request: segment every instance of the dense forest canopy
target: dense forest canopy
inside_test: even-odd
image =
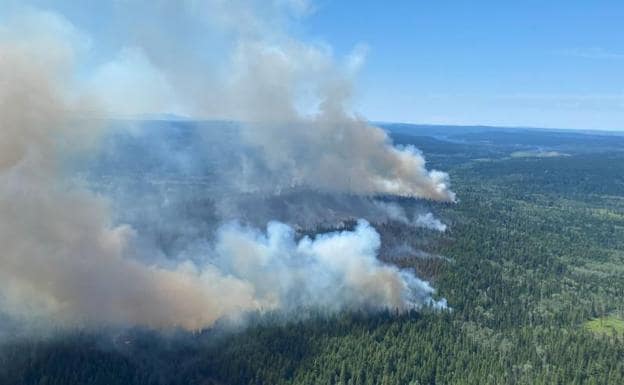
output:
[[[217,326],[194,333],[180,331],[163,333],[139,328],[93,332],[64,332],[37,338],[11,338],[3,341],[0,356],[0,384],[374,384],[624,384],[624,164],[624,152],[614,144],[623,138],[591,134],[530,130],[521,134],[492,128],[466,133],[457,128],[435,128],[440,132],[430,136],[423,127],[402,126],[393,133],[396,143],[416,145],[426,153],[431,167],[449,171],[458,200],[458,204],[398,200],[405,207],[425,205],[449,227],[443,232],[388,221],[373,224],[382,237],[381,259],[416,272],[435,286],[437,298],[446,298],[449,309],[400,312],[393,309],[373,313],[359,309],[333,314],[310,308],[305,316],[286,318],[278,314],[254,314],[244,327]],[[309,232],[329,231],[320,227]],[[388,245],[402,245],[396,251]]]

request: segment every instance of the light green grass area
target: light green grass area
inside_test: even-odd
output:
[[[586,322],[585,327],[590,331],[597,334],[606,335],[613,335],[624,336],[624,320],[614,316],[603,317],[594,319]]]
[[[552,157],[569,156],[568,154],[562,153],[555,151],[516,151],[509,155],[513,158],[524,158],[528,157],[547,158]]]

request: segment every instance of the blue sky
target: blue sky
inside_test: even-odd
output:
[[[362,42],[369,46],[369,53],[359,78],[357,110],[372,120],[426,123],[476,124],[596,129],[624,129],[624,2],[620,1],[414,1],[391,1],[321,0],[316,3],[314,13],[304,19],[301,33],[329,42],[340,56]]]
[[[336,57],[344,57],[360,44],[368,47],[368,54],[355,84],[355,110],[372,121],[394,121],[430,124],[472,124],[618,130],[624,130],[624,1],[529,0],[521,1],[429,1],[405,0],[389,1],[337,0],[273,0],[277,2],[311,2],[311,10],[291,24],[293,34],[304,41],[317,42],[331,47]],[[167,3],[167,7],[178,7],[177,1],[137,2],[143,9],[126,17],[111,11],[115,4],[133,3],[129,0],[96,1],[83,3],[67,0],[30,0],[29,4],[58,11],[98,41],[95,56],[109,57],[121,47],[115,44],[128,38],[123,31],[110,25],[134,25],[136,17],[154,12],[151,5]],[[176,40],[176,48],[197,54],[202,39],[210,39],[209,33],[170,21],[169,30],[178,28],[181,39]],[[249,2],[261,7],[264,0],[228,0],[236,4]],[[19,5],[24,4],[17,0],[0,0]],[[161,27],[152,25],[154,32]],[[205,49],[206,53],[220,51]]]

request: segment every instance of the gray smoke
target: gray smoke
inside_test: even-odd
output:
[[[446,231],[447,226],[438,219],[434,217],[433,213],[429,213],[425,214],[420,214],[415,218],[414,222],[416,226],[418,226],[442,232]]]
[[[297,2],[277,2],[274,11],[258,13],[257,3],[213,1],[147,2],[110,2],[114,12],[122,12],[115,36],[132,36],[120,44],[113,58],[92,68],[81,59],[98,46],[98,36],[89,36],[57,13],[28,8],[0,20],[0,245],[0,312],[26,323],[39,320],[61,326],[138,325],[195,329],[208,326],[219,319],[236,317],[248,311],[268,310],[294,311],[299,308],[319,306],[335,310],[350,308],[417,308],[424,305],[445,306],[432,299],[433,289],[410,272],[378,262],[379,234],[364,220],[353,230],[296,239],[292,226],[271,222],[265,232],[233,223],[221,224],[212,235],[194,233],[172,259],[164,251],[142,245],[141,228],[118,221],[134,206],[146,204],[157,218],[162,201],[153,204],[137,195],[114,201],[97,193],[67,173],[67,161],[95,153],[110,132],[105,118],[159,112],[184,112],[196,117],[213,117],[217,110],[230,119],[246,120],[242,147],[254,149],[244,168],[219,167],[204,194],[208,194],[215,181],[228,181],[215,189],[215,199],[232,194],[255,193],[271,196],[290,189],[304,188],[329,194],[350,194],[365,199],[378,193],[447,201],[455,200],[445,173],[426,170],[424,158],[413,148],[394,148],[385,132],[345,112],[350,92],[349,77],[339,70],[327,50],[298,42],[273,27],[273,22],[305,11]],[[187,28],[213,32],[220,44],[234,47],[224,62],[234,70],[224,73],[217,68],[201,66],[209,59],[171,42],[197,41],[198,35],[186,36]],[[135,35],[128,20],[136,17],[142,27],[169,25],[179,28],[170,36],[158,28],[157,38]],[[303,113],[297,105],[302,86],[321,106],[311,113]],[[172,228],[187,222],[179,214],[165,217]],[[174,53],[184,54],[184,60],[165,57]],[[169,191],[177,201],[185,196]],[[162,158],[174,154],[165,150]]]
[[[65,46],[50,35],[43,36],[44,46],[40,46],[38,40],[21,41],[13,36],[9,41],[4,34],[0,39],[0,112],[1,119],[0,142],[3,146],[0,161],[0,243],[4,246],[0,258],[0,310],[23,320],[47,318],[63,324],[134,324],[195,327],[208,324],[222,315],[241,308],[256,308],[252,290],[246,284],[208,267],[200,270],[188,264],[181,264],[170,269],[140,263],[124,256],[133,234],[131,227],[112,225],[105,200],[80,187],[69,185],[63,174],[59,151],[86,146],[93,135],[83,135],[71,121],[71,112],[78,107],[69,102],[68,92],[63,86],[65,72],[71,64],[70,50],[64,58],[59,56]],[[44,13],[38,21],[47,21],[49,16]],[[95,127],[82,125],[82,130]]]
[[[327,45],[307,43],[293,38],[288,31],[289,21],[294,21],[309,9],[307,2],[287,0],[263,2],[253,1],[189,0],[178,2],[158,1],[148,7],[142,0],[113,3],[111,28],[123,35],[134,36],[133,40],[116,42],[119,52],[113,59],[100,65],[89,82],[92,92],[101,96],[109,114],[124,116],[160,112],[178,113],[206,119],[223,119],[246,122],[241,134],[243,143],[252,149],[257,156],[247,158],[251,172],[238,174],[237,186],[244,191],[251,189],[271,193],[302,187],[324,192],[366,195],[386,194],[443,201],[454,201],[447,174],[436,170],[427,170],[424,157],[413,147],[395,147],[384,130],[372,125],[348,110],[352,95],[352,81],[365,53],[358,47],[345,60],[335,60]],[[137,24],[154,35],[137,32]],[[129,22],[133,15],[141,22],[134,24]],[[200,41],[200,32],[210,37]],[[197,46],[180,44],[181,40]]]
[[[414,214],[414,218],[410,220],[404,208],[396,202],[377,201],[373,202],[375,206],[385,214],[387,219],[411,226],[420,227],[441,232],[446,231],[447,226],[434,216],[433,213],[419,214]]]

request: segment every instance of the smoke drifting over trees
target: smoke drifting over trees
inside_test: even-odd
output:
[[[352,307],[409,309],[425,305],[444,306],[432,299],[433,289],[411,273],[379,262],[375,257],[380,245],[378,233],[364,220],[353,230],[297,239],[292,227],[273,221],[265,232],[232,223],[221,224],[211,242],[194,235],[192,244],[173,259],[164,260],[139,242],[142,229],[118,222],[115,211],[142,204],[139,196],[128,197],[128,206],[101,195],[67,175],[67,158],[97,154],[103,139],[110,134],[108,119],[152,113],[176,113],[199,119],[224,118],[243,122],[238,144],[244,151],[243,168],[216,167],[217,181],[224,181],[214,199],[242,194],[276,195],[297,188],[330,194],[347,194],[366,199],[380,194],[445,201],[454,201],[446,173],[426,170],[424,157],[413,147],[395,148],[384,131],[349,113],[350,81],[359,59],[357,51],[344,65],[335,62],[328,48],[299,42],[287,34],[287,25],[308,10],[303,2],[278,1],[261,13],[256,2],[189,1],[179,2],[112,2],[104,5],[113,21],[103,29],[128,38],[104,42],[101,36],[81,30],[55,10],[46,10],[45,0],[38,9],[11,5],[0,20],[0,245],[0,310],[15,319],[67,326],[136,325],[197,329],[251,310],[277,309],[287,312],[302,307],[319,306],[335,310]],[[206,43],[198,43],[205,32],[212,32]],[[302,96],[308,96],[313,102],[300,106]],[[174,227],[184,219],[168,217]],[[157,27],[154,37],[142,34]],[[164,150],[162,160],[175,155]],[[433,217],[424,219],[440,228]]]

